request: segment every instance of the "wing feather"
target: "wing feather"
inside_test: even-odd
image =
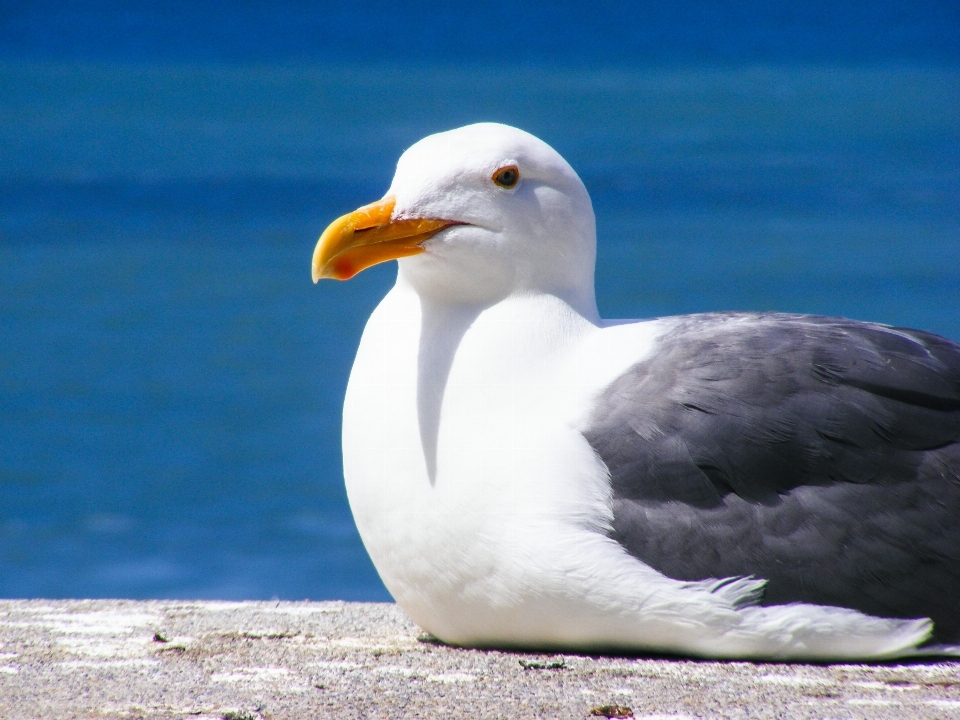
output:
[[[683,580],[750,575],[767,579],[765,603],[806,602],[844,606],[877,615],[934,618],[938,641],[960,641],[960,345],[928,333],[842,319],[778,314],[723,313],[683,317],[660,339],[657,352],[622,375],[600,396],[585,436],[609,469],[614,497],[614,536],[630,553],[668,575]]]

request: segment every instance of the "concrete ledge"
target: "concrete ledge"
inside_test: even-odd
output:
[[[115,601],[39,601],[0,601],[0,716],[9,720],[75,718],[172,718],[217,720],[438,717],[451,718],[586,718],[630,710],[636,718],[960,718],[960,662],[902,665],[787,665],[506,653],[454,649],[419,639],[420,632],[394,605],[347,603]]]

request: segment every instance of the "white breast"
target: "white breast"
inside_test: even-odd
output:
[[[481,312],[475,307],[432,309],[401,283],[386,297],[368,322],[351,376],[344,411],[344,462],[348,494],[361,536],[388,589],[417,622],[444,637],[473,642],[513,619],[531,626],[532,597],[552,603],[571,594],[571,582],[582,584],[584,564],[601,570],[606,563],[583,555],[623,555],[619,547],[604,536],[611,518],[610,490],[605,468],[577,429],[587,399],[643,353],[635,342],[628,352],[602,340],[608,335],[555,298],[546,295],[511,299]],[[649,345],[654,333],[646,331],[638,341]],[[589,356],[602,353],[603,363]]]

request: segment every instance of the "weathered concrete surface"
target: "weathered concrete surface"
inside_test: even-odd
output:
[[[527,718],[588,718],[592,707],[615,705],[629,707],[637,718],[960,718],[960,662],[904,665],[790,665],[523,654],[461,650],[418,639],[419,631],[395,606],[381,604],[256,602],[0,601],[0,717],[15,720],[27,718],[162,718],[250,720],[257,718]]]

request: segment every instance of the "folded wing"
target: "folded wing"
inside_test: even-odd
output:
[[[752,575],[769,580],[763,604],[802,602],[843,606],[886,617],[932,617],[938,641],[960,642],[960,345],[928,333],[842,319],[778,314],[723,313],[681,317],[660,340],[657,352],[622,375],[600,396],[585,436],[610,470],[614,499],[613,535],[631,554],[669,576],[681,579]]]

